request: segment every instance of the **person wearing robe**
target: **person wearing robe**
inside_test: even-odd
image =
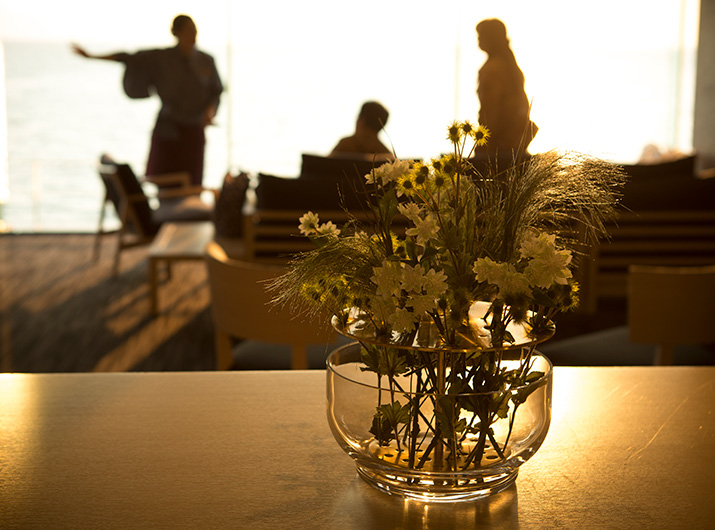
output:
[[[152,134],[146,172],[147,176],[179,172],[189,172],[192,185],[201,186],[203,179],[205,140],[205,127],[212,124],[218,108],[223,86],[212,56],[196,48],[197,27],[188,15],[178,15],[173,21],[171,30],[178,43],[172,48],[143,50],[133,54],[122,52],[105,55],[92,55],[78,45],[73,46],[75,53],[87,58],[116,61],[125,64],[123,83],[125,93],[132,98],[145,98],[156,94],[162,102]]]

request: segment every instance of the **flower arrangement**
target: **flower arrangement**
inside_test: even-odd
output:
[[[295,257],[286,273],[273,284],[278,301],[295,304],[296,310],[328,310],[335,329],[361,342],[361,370],[374,373],[382,392],[376,401],[370,431],[377,445],[409,453],[405,465],[418,470],[432,462],[433,469],[479,466],[489,440],[500,458],[506,458],[509,436],[495,441],[493,424],[506,417],[512,426],[518,408],[528,395],[512,391],[544,375],[531,367],[536,345],[554,334],[553,317],[578,305],[578,287],[572,271],[580,247],[605,233],[604,222],[614,214],[624,176],[616,166],[584,156],[552,152],[516,159],[502,171],[494,167],[481,172],[470,162],[477,147],[488,141],[489,131],[466,121],[448,126],[450,152],[426,163],[397,160],[376,167],[365,177],[362,192],[372,207],[340,228],[309,211],[300,218],[300,232],[316,243],[316,249]],[[464,396],[472,392],[498,392],[480,403]],[[516,364],[506,362],[507,357],[516,359]]]

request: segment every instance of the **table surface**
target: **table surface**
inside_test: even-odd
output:
[[[429,505],[390,496],[371,488],[357,476],[353,463],[332,438],[325,416],[325,373],[321,371],[269,372],[72,374],[0,374],[0,527],[75,528],[370,528],[711,528],[715,517],[715,367],[632,367],[624,368],[555,368],[553,422],[543,447],[522,467],[515,485],[494,497],[466,503]]]
[[[170,270],[171,262],[179,260],[193,260],[204,259],[207,246],[214,236],[214,223],[210,221],[190,221],[192,222],[164,223],[157,234],[148,251],[149,263],[150,314],[154,315],[158,314],[158,291],[159,287],[158,270],[158,262],[165,262],[170,277]]]
[[[157,234],[149,250],[149,259],[196,259],[204,257],[207,244],[214,238],[214,224],[210,221],[195,221],[197,222],[164,223]]]

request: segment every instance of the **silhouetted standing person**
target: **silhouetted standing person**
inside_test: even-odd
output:
[[[480,104],[479,123],[487,127],[491,134],[488,142],[484,149],[491,154],[495,153],[501,156],[511,156],[515,149],[525,153],[538,128],[529,120],[529,104],[524,88],[524,76],[517,63],[509,43],[505,26],[499,19],[488,19],[480,22],[476,27],[479,47],[488,55],[487,59],[479,71],[477,83],[477,94]]]
[[[214,119],[223,87],[213,57],[195,48],[197,29],[193,20],[188,15],[178,15],[173,21],[171,30],[178,42],[173,48],[145,50],[133,54],[117,53],[106,55],[91,55],[75,44],[74,51],[83,57],[121,62],[125,64],[124,89],[128,96],[134,98],[144,98],[156,93],[161,100],[161,106],[152,135],[146,174],[151,175],[185,171],[191,174],[192,185],[202,185],[205,144],[205,129]]]

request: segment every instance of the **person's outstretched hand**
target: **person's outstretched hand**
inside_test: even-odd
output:
[[[91,57],[89,53],[83,48],[77,44],[72,42],[71,46],[74,53],[86,58],[90,58]]]
[[[203,127],[209,126],[214,124],[214,120],[217,110],[215,106],[211,105],[204,112],[202,123]]]

